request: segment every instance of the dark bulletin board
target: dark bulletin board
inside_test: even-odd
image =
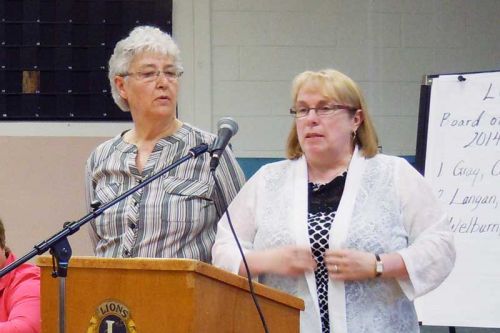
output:
[[[137,25],[153,25],[172,34],[172,0],[26,0],[0,0],[0,121],[46,121],[50,120],[73,121],[127,121],[131,119],[129,112],[122,112],[113,102],[107,77],[107,63],[117,41],[126,36]]]

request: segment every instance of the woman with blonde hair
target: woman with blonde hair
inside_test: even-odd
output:
[[[245,252],[250,271],[260,282],[303,298],[305,302],[305,311],[301,313],[301,332],[399,332],[419,332],[418,323],[412,300],[437,287],[449,275],[454,263],[455,253],[452,233],[449,228],[445,212],[420,174],[403,159],[377,153],[378,140],[360,88],[351,78],[335,70],[328,69],[316,72],[307,71],[300,74],[293,80],[291,113],[295,119],[289,135],[287,147],[287,160],[265,165],[245,185],[228,209]],[[233,239],[225,215],[219,223],[213,254],[214,264],[232,272],[245,275],[245,270]]]

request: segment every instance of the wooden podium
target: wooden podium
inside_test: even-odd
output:
[[[66,333],[99,333],[99,327],[107,326],[112,333],[199,332],[207,333],[214,332],[264,332],[262,325],[248,289],[247,279],[198,261],[185,259],[120,259],[85,257],[73,257],[70,261],[66,283],[65,309]],[[270,332],[299,332],[299,323],[300,311],[304,309],[303,300],[255,282],[255,290]],[[52,257],[40,257],[37,262],[42,272],[41,289],[42,333],[55,333],[59,331],[59,280],[51,277],[52,269]]]

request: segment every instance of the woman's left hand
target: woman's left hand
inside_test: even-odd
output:
[[[348,249],[341,249],[337,250],[328,250],[325,252],[324,259],[328,272],[330,278],[334,280],[351,281],[356,281],[374,278],[376,274],[375,271],[376,259],[374,254],[372,253]]]

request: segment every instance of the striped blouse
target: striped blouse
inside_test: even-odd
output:
[[[211,249],[215,238],[216,226],[218,219],[216,207],[223,212],[245,182],[243,173],[230,149],[226,149],[220,160],[216,175],[222,187],[223,197],[218,195],[209,170],[210,155],[203,154],[182,164],[110,208],[90,223],[89,231],[96,256],[107,257],[191,258],[211,262]],[[159,141],[154,148],[141,174],[136,167],[137,147],[124,141],[121,134],[99,145],[89,157],[86,167],[86,193],[88,206],[95,201],[106,203],[187,154],[190,149],[202,143],[211,143],[215,136],[184,123],[176,133]]]

